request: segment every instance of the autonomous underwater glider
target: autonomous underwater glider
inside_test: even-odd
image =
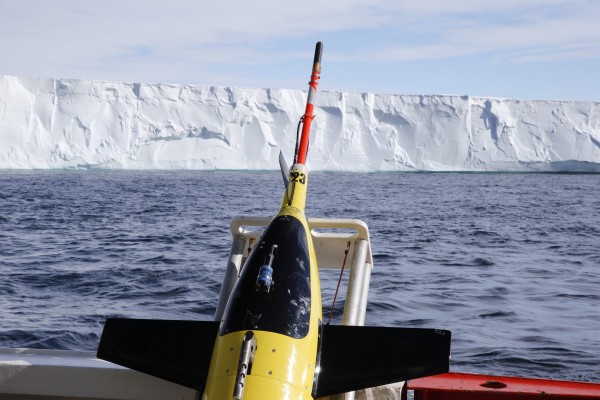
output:
[[[338,326],[323,323],[320,282],[315,251],[308,223],[304,213],[308,180],[306,161],[315,98],[320,72],[322,45],[319,41],[316,48],[305,114],[301,119],[302,129],[292,167],[288,170],[280,156],[285,186],[282,204],[279,212],[271,221],[243,266],[220,321],[189,321],[110,319],[106,321],[97,354],[100,358],[198,390],[206,400],[231,398],[253,400],[284,399],[310,399],[448,372],[451,332],[444,330],[382,327]]]

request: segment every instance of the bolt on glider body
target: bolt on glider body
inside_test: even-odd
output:
[[[280,154],[285,189],[280,210],[267,227],[242,268],[220,321],[185,321],[171,320],[107,319],[98,350],[99,358],[198,390],[204,400],[238,399],[255,400],[311,399],[447,372],[449,367],[450,332],[445,330],[331,325],[323,323],[320,283],[316,257],[310,230],[304,213],[308,181],[306,162],[314,105],[320,73],[322,45],[319,41],[316,48],[305,114],[301,119],[302,129],[292,167],[288,169]]]

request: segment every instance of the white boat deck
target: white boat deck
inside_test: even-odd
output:
[[[18,349],[0,348],[0,400],[29,400],[122,399],[146,399],[150,400],[169,399],[192,400],[197,398],[194,390],[137,372],[96,358],[94,352],[86,352],[59,350]]]

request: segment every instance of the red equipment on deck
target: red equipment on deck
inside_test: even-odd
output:
[[[414,400],[505,400],[509,399],[522,400],[563,400],[600,399],[600,384],[592,383],[540,379],[483,375],[463,373],[448,373],[412,380],[407,383],[408,390],[414,391]]]

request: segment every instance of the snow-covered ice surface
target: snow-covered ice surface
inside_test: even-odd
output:
[[[291,90],[125,83],[61,79],[47,79],[0,76],[0,169],[112,168],[117,169],[277,169],[279,149],[290,159],[293,152],[298,121],[304,112],[306,92]],[[389,95],[331,92],[318,93],[308,166],[313,170],[377,171],[587,171],[600,172],[600,102],[556,101],[532,101],[449,95]]]

